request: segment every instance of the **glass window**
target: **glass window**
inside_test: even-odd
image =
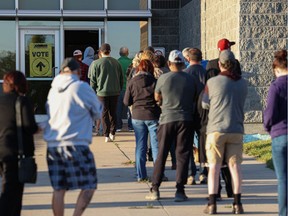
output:
[[[104,10],[104,0],[80,0],[82,1],[76,0],[64,0],[63,3],[63,9],[66,10]]]
[[[7,0],[3,1],[4,0],[0,1],[0,10],[14,10],[15,8],[15,0]]]
[[[148,30],[147,32],[148,26],[148,22],[146,21],[108,21],[107,26],[107,31],[108,38],[107,36],[108,41],[107,41],[111,46],[111,55],[115,58],[119,59],[119,51],[122,46],[124,46],[128,47],[129,51],[129,57],[132,58],[134,57],[136,53],[148,46]]]
[[[30,27],[34,26],[39,27],[39,26],[44,27],[60,27],[60,21],[48,21],[40,20],[26,21],[20,20],[19,22],[19,26],[24,27]]]
[[[0,27],[1,31],[0,38],[0,66],[1,64],[0,71],[0,78],[2,81],[3,77],[3,74],[8,71],[15,70],[16,68],[16,25],[15,21],[0,21]]]
[[[40,1],[38,0],[20,0],[19,3],[19,9],[22,10],[60,10],[60,1],[58,0]]]
[[[108,0],[108,10],[147,10],[148,6],[148,0],[120,0],[122,1],[116,0]]]

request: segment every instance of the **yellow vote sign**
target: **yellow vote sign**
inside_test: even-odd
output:
[[[30,43],[29,46],[29,50],[30,70],[30,77],[52,77],[52,48],[51,44],[43,43]]]

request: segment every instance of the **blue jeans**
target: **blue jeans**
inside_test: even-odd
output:
[[[158,120],[140,120],[132,119],[132,123],[134,130],[136,141],[135,157],[136,163],[136,167],[137,177],[138,179],[142,179],[147,178],[146,163],[147,141],[149,132],[150,137],[152,152],[152,156],[155,163],[157,157],[158,151],[158,141],[157,136]]]
[[[123,101],[124,96],[125,92],[125,90],[121,90],[119,96],[118,95],[117,110],[117,119],[116,128],[118,129],[122,129],[123,124],[122,119],[122,114],[124,106]]]
[[[122,129],[123,125],[122,116],[123,110],[127,111],[128,127],[129,131],[131,129],[133,129],[131,121],[131,115],[130,111],[123,103],[123,99],[125,94],[125,90],[121,90],[120,93],[119,98],[118,96],[117,109],[117,119],[116,128],[118,129]]]
[[[282,135],[271,139],[273,140],[272,141],[272,155],[274,166],[275,171],[278,181],[278,198],[279,216],[286,216],[288,212],[287,211],[287,162],[288,164],[287,155],[287,135]]]

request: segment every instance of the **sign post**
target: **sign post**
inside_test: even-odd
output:
[[[52,48],[51,44],[43,43],[30,43],[29,46],[29,50],[30,70],[30,77],[52,77]]]

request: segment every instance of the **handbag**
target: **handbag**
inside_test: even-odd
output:
[[[15,106],[16,114],[17,135],[18,141],[18,179],[20,183],[36,183],[37,177],[37,165],[34,157],[26,157],[23,150],[23,146],[22,125],[21,104],[21,99],[19,95],[16,100]]]

